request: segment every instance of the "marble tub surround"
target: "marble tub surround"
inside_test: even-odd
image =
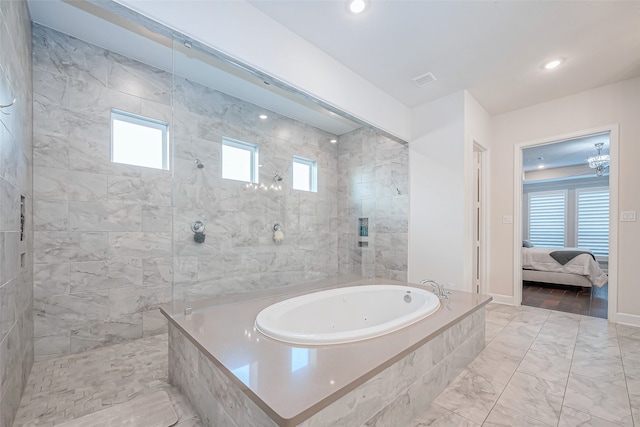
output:
[[[383,425],[391,419],[399,420],[399,425],[410,422],[484,347],[484,306],[491,298],[457,292],[452,295],[451,303],[426,319],[391,334],[357,343],[330,346],[300,347],[269,339],[254,329],[255,316],[261,310],[284,297],[265,298],[238,303],[225,304],[196,311],[187,316],[166,314],[170,319],[170,381],[185,392],[206,424],[269,425],[360,425],[368,421],[371,425]],[[424,407],[413,407],[407,402],[420,402]]]
[[[0,112],[0,427],[11,427],[33,363],[33,233],[32,210],[33,206],[32,191],[32,125],[33,121],[32,106],[33,93],[32,85],[31,32],[30,15],[25,1],[0,0],[0,104],[9,104],[15,97],[15,103]],[[21,234],[21,196],[24,196],[24,229]]]
[[[140,63],[45,27],[33,24],[34,144],[34,269],[35,352],[37,360],[78,352],[154,334],[166,332],[166,324],[157,309],[158,305],[171,301],[172,266],[172,201],[171,172],[112,163],[110,159],[110,110],[116,108],[171,123],[171,74]]]

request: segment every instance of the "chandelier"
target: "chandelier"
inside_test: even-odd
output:
[[[604,143],[596,143],[595,146],[597,151],[597,155],[588,158],[589,167],[595,170],[595,176],[603,176],[606,170],[609,166],[610,156],[606,155],[601,154]]]

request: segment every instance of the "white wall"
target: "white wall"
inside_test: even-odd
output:
[[[490,116],[468,92],[462,91],[415,108],[412,112],[413,133],[414,137],[410,143],[409,175],[410,189],[408,278],[414,283],[424,278],[430,278],[439,282],[455,284],[455,289],[471,291],[473,244],[472,236],[473,206],[473,151],[474,141],[488,149],[490,136]]]
[[[465,192],[464,149],[464,92],[459,92],[416,108],[412,111],[412,120],[414,124],[414,137],[409,146],[409,179],[410,183],[408,280],[415,283],[422,279],[427,278],[446,283],[453,282],[457,289],[463,289],[464,279],[464,261],[461,255],[461,250],[464,246],[464,196]]]
[[[115,0],[121,4],[270,75],[277,78],[389,133],[405,140],[410,140],[410,115],[409,108],[359,76],[327,54],[278,23],[243,0],[220,1],[167,0],[163,1]]]
[[[490,227],[491,232],[489,292],[507,296],[513,296],[513,262],[510,261],[514,254],[513,224],[501,224],[502,215],[512,214],[514,199],[514,173],[513,169],[514,145],[523,142],[547,139],[551,140],[556,136],[619,123],[618,209],[622,211],[631,210],[640,210],[640,196],[638,188],[640,173],[637,163],[640,158],[640,121],[637,116],[640,109],[640,77],[598,88],[494,117],[492,121],[492,165],[490,183],[491,188],[490,205],[491,210]],[[640,324],[640,289],[637,278],[637,257],[640,252],[640,222],[623,222],[618,224],[618,312],[622,316],[617,316],[620,321]]]

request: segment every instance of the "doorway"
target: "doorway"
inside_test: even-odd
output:
[[[613,319],[616,311],[617,209],[617,125],[541,141],[535,141],[518,145],[515,152],[514,177],[516,185],[514,212],[515,219],[514,230],[514,303]],[[561,255],[577,248],[586,249],[588,253],[578,255],[562,264],[549,257],[553,253]],[[595,164],[589,165],[587,159],[600,155],[609,155],[604,171],[598,171]],[[572,274],[582,267],[581,263],[595,274]],[[601,142],[605,145],[599,154],[596,145]],[[545,271],[547,264],[552,271]]]

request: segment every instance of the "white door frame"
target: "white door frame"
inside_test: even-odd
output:
[[[488,289],[487,285],[488,247],[488,243],[489,233],[487,233],[488,206],[488,193],[489,189],[488,182],[488,173],[489,153],[486,147],[475,141],[473,142],[474,151],[478,152],[478,157],[480,168],[480,220],[478,225],[480,240],[480,260],[479,264],[480,276],[480,285],[479,294],[487,294]],[[475,236],[473,236],[473,243],[475,248]],[[476,289],[472,289],[472,293],[476,293]],[[475,278],[475,272],[473,274]]]
[[[618,162],[619,124],[604,126],[516,144],[514,150],[514,204],[513,208],[514,216],[514,258],[513,262],[514,270],[513,302],[515,306],[521,305],[522,299],[522,207],[523,181],[523,149],[535,146],[544,145],[599,133],[610,132],[610,159],[609,174],[610,208],[609,260],[608,273],[609,277],[608,294],[608,319],[612,322],[616,322],[617,306],[618,242]]]

